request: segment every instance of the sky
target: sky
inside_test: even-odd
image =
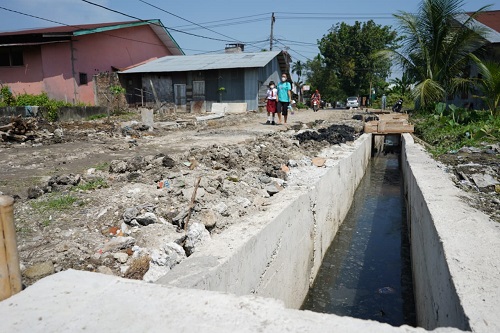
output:
[[[378,24],[391,26],[397,30],[397,24],[392,15],[401,11],[413,13],[417,11],[420,1],[414,0],[317,0],[313,2],[293,0],[256,0],[250,1],[230,0],[178,0],[174,1],[156,0],[0,0],[0,32],[54,26],[127,21],[138,19],[159,19],[186,54],[190,55],[199,54],[222,53],[227,43],[245,43],[245,52],[258,52],[264,49],[270,50],[271,19],[274,12],[275,20],[273,30],[273,50],[288,50],[293,62],[300,61],[304,63],[318,54],[317,41],[327,34],[330,28],[340,22],[352,24],[356,21],[365,21],[372,19]],[[492,5],[488,10],[500,10],[500,0],[463,0],[463,10],[474,11],[486,5]]]

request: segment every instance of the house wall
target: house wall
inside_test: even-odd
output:
[[[129,104],[139,104],[141,99],[139,95],[142,88],[144,96],[143,100],[145,104],[154,104],[155,101],[151,86],[151,81],[155,89],[160,103],[173,103],[190,113],[191,102],[195,102],[193,96],[193,81],[202,81],[206,84],[204,97],[199,97],[197,101],[204,101],[206,111],[211,111],[211,105],[218,102],[233,103],[247,103],[247,110],[257,110],[265,97],[268,83],[273,80],[277,83],[281,74],[277,58],[275,58],[265,66],[261,68],[251,68],[223,69],[199,71],[155,73],[131,74],[120,74],[121,82],[125,82],[127,93],[127,100]],[[174,84],[186,84],[186,103],[181,105],[175,99]],[[219,87],[224,87],[225,91],[220,95]]]
[[[24,51],[24,66],[18,67],[0,67],[0,81],[10,86],[15,94],[26,92],[32,94],[47,92],[50,98],[76,103],[81,102],[92,105],[96,103],[94,92],[93,76],[103,72],[112,72],[116,68],[124,68],[148,60],[165,56],[171,55],[167,48],[149,26],[144,26],[124,28],[105,32],[88,34],[74,37],[72,42],[47,44],[36,47],[26,47]],[[86,73],[88,83],[80,84],[79,73]]]
[[[43,70],[41,52],[41,46],[30,46],[25,48],[24,55],[24,66],[0,67],[0,83],[9,85],[14,93],[27,93],[32,94],[41,92],[43,89]]]

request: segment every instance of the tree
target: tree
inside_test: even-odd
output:
[[[485,102],[489,109],[492,116],[496,115],[500,115],[500,63],[492,61],[482,61],[474,55],[473,58],[478,68],[478,71],[480,75],[476,80],[476,85],[477,89],[481,91],[482,95],[477,97],[481,98]]]
[[[311,92],[319,89],[323,100],[330,101],[339,100],[345,98],[345,94],[338,90],[339,82],[334,72],[328,69],[325,64],[324,59],[318,54],[314,59],[308,60],[304,66],[304,70],[307,77],[307,83],[311,88]]]
[[[396,78],[391,80],[391,82],[394,86],[392,89],[393,92],[399,95],[404,99],[406,99],[405,97],[410,93],[412,84],[414,83],[412,79],[411,80],[408,74],[409,73],[403,73],[401,78]]]
[[[292,72],[297,74],[298,78],[298,81],[300,81],[302,74],[303,68],[304,70],[304,65],[302,64],[300,60],[296,62],[295,62],[293,66],[292,67]]]
[[[302,94],[302,83],[301,78],[304,67],[300,60],[294,63],[294,64],[292,67],[292,72],[297,74],[298,78],[296,83],[295,81],[295,83],[298,89],[299,100],[302,101],[303,101]]]
[[[464,2],[460,0],[423,0],[416,14],[404,12],[395,15],[399,23],[403,38],[402,48],[390,52],[408,75],[415,78],[416,85],[412,92],[417,106],[433,109],[436,102],[445,101],[448,96],[452,96],[460,90],[465,89],[470,82],[466,76],[471,54],[485,44],[485,40],[480,37],[485,33],[483,29],[474,23],[474,18],[488,7],[486,6],[469,16],[465,14],[461,8]],[[465,19],[460,25],[457,21],[461,16]]]
[[[322,38],[319,43],[319,48],[324,60],[327,70],[332,71],[339,80],[339,88],[347,95],[356,95],[368,92],[370,85],[374,87],[378,87],[380,82],[385,80],[389,76],[391,64],[390,60],[378,57],[373,57],[375,53],[381,50],[396,47],[397,39],[397,34],[388,26],[383,26],[375,24],[372,20],[363,23],[357,22],[351,26],[345,23],[341,23],[334,26],[329,30],[329,33]]]

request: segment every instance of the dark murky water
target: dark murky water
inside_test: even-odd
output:
[[[397,155],[390,155],[374,158],[357,190],[350,210],[336,237],[327,252],[317,277],[301,309],[365,319],[370,319],[398,326],[405,324],[415,326],[415,316],[409,244],[407,238],[405,204],[403,196],[402,182]]]

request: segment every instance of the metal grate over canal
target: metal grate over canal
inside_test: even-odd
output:
[[[406,325],[416,326],[412,281],[410,251],[406,227],[406,214],[401,174],[397,155],[390,154],[372,159],[366,173],[355,194],[351,208],[326,254],[319,272],[303,304],[302,309],[351,317],[374,320],[395,326]]]

